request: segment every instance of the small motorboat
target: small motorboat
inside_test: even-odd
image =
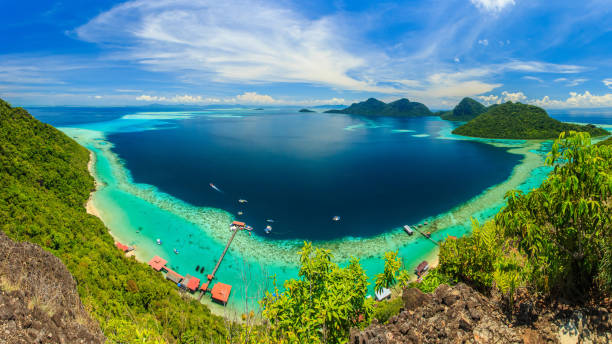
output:
[[[339,216],[333,216],[332,220],[335,221],[340,221],[341,217]]]
[[[244,199],[239,199],[238,202],[241,203],[248,203],[248,200]]]
[[[243,212],[242,211],[238,211],[237,215],[238,214],[239,215],[243,215]]]
[[[268,234],[272,231],[272,227],[269,225],[267,226],[266,226],[265,230],[264,230],[266,234]]]
[[[161,239],[158,238],[156,241],[158,245],[161,245],[162,243]]]
[[[173,250],[175,254],[179,254],[179,250],[177,250],[176,248],[174,249]]]
[[[219,192],[222,192],[219,188],[212,183],[209,183],[210,187]]]
[[[413,235],[414,232],[410,226],[406,225],[403,226],[405,232],[409,235]]]
[[[273,223],[276,222],[272,219],[267,219],[266,221],[269,223]]]
[[[252,231],[253,229],[253,227],[248,225],[246,225],[245,228],[247,231]]]

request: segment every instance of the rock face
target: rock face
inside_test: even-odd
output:
[[[374,323],[363,331],[352,330],[349,341],[350,344],[434,343],[558,343],[557,336],[548,329],[528,330],[521,330],[513,328],[505,321],[505,317],[494,304],[484,296],[461,282],[452,288],[447,285],[441,285],[431,294],[423,294],[420,290],[412,288],[404,290],[403,297],[404,307],[400,314],[393,317],[384,325]]]
[[[0,344],[35,343],[103,343],[105,339],[97,322],[91,319],[83,307],[76,289],[76,283],[64,264],[57,258],[37,245],[29,243],[16,243],[0,231]]]

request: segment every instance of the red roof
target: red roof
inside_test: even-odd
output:
[[[207,278],[209,281],[213,279],[215,277],[211,274],[209,274],[208,273]]]
[[[129,247],[120,243],[121,242],[115,242],[115,245],[116,247],[124,252],[127,252],[129,249]]]
[[[150,260],[148,264],[154,269],[157,271],[161,271],[162,267],[163,269],[167,262],[167,261],[163,259],[158,256],[156,256]]]
[[[188,282],[187,284],[187,288],[192,291],[196,291],[198,287],[200,282],[199,278],[193,277],[191,277]]]
[[[233,220],[232,225],[237,226],[244,227],[246,224],[243,222],[238,221],[234,221]]]
[[[207,283],[203,283],[200,288],[200,290],[204,291],[205,293],[207,290],[209,285],[208,281]]]
[[[452,239],[455,240],[458,238],[456,236],[452,236],[450,235],[449,234],[448,239]]]
[[[224,303],[224,304],[227,303],[232,287],[233,286],[225,284],[223,283],[219,282],[214,285],[211,292],[213,300]]]

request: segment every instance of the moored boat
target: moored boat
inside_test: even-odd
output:
[[[403,228],[405,232],[409,235],[413,235],[414,231],[412,229],[409,225],[404,225]]]

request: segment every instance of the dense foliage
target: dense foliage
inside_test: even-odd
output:
[[[475,137],[506,139],[550,139],[557,138],[561,132],[568,131],[580,131],[587,132],[592,136],[600,136],[609,134],[603,129],[590,125],[585,126],[561,122],[550,117],[545,110],[536,106],[517,103],[508,102],[491,108],[486,112],[454,130],[453,134]]]
[[[358,115],[373,116],[411,117],[430,116],[434,115],[424,104],[417,102],[411,102],[407,99],[403,98],[390,103],[385,103],[374,98],[370,98],[364,102],[354,103],[345,109],[339,110],[329,110],[324,112],[329,113],[340,113]]]
[[[87,150],[56,129],[35,119],[22,108],[13,108],[0,99],[0,229],[15,240],[32,242],[40,245],[61,259],[77,281],[78,291],[86,308],[100,323],[102,329],[110,342],[132,343],[148,341],[194,343],[224,340],[226,331],[221,318],[211,315],[208,308],[189,297],[182,297],[174,286],[164,280],[162,276],[145,265],[124,257],[115,247],[112,239],[104,225],[99,219],[86,213],[84,204],[95,184],[87,169],[89,154]]]
[[[468,97],[466,97],[461,100],[461,102],[451,111],[443,113],[440,117],[445,120],[454,121],[463,121],[467,122],[488,111],[486,107],[477,101]]]
[[[366,298],[367,293],[368,279],[358,260],[352,258],[346,267],[341,267],[332,262],[332,256],[329,250],[313,248],[310,243],[306,243],[299,253],[301,264],[298,279],[287,280],[284,285],[285,291],[281,293],[276,287],[274,293],[268,293],[262,301],[263,316],[270,324],[268,342],[307,343],[342,343],[347,340],[350,328],[363,326],[368,323],[372,313],[372,300]]]
[[[427,276],[422,284],[428,286],[435,285],[436,279],[442,284],[445,279],[451,282],[464,281],[485,291],[495,286],[512,301],[515,290],[523,286],[533,292],[549,295],[562,295],[579,300],[588,291],[609,295],[612,289],[612,147],[605,145],[591,145],[588,133],[572,133],[567,136],[563,133],[554,144],[546,162],[555,169],[540,187],[528,193],[510,191],[507,195],[507,204],[493,220],[482,226],[475,224],[472,235],[455,240],[446,240],[440,250],[440,264],[435,273]]]

